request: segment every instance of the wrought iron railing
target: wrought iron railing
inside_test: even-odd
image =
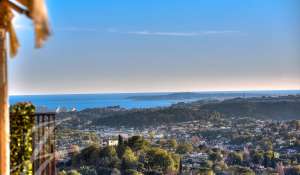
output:
[[[35,116],[35,120],[37,128],[36,129],[33,136],[33,142],[34,154],[38,159],[35,160],[33,166],[34,174],[39,175],[52,175],[56,174],[56,167],[55,146],[55,122],[56,118],[55,117],[55,113],[36,113]]]

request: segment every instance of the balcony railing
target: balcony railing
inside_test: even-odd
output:
[[[32,143],[33,153],[31,161],[32,161],[33,165],[33,166],[32,170],[34,175],[55,175],[56,173],[56,168],[55,145],[55,128],[56,114],[54,113],[36,113],[30,117],[34,117],[34,121],[35,123],[32,134]]]

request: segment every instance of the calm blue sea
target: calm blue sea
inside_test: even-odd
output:
[[[172,100],[132,100],[127,98],[131,96],[159,95],[170,94],[168,93],[122,93],[120,94],[81,94],[59,95],[34,95],[14,96],[10,96],[10,104],[14,104],[18,102],[31,102],[35,105],[39,107],[45,107],[50,110],[54,110],[59,107],[61,108],[64,107],[68,109],[76,108],[78,110],[82,110],[88,108],[92,108],[114,106],[118,106],[129,109],[134,108],[145,108],[160,107],[169,106],[176,103],[181,102],[186,102],[193,101],[201,99]],[[226,98],[239,97],[245,97],[269,95],[271,96],[278,95],[296,94],[300,94],[300,91],[250,91],[246,92],[200,92],[204,94],[203,95],[202,99],[212,98],[211,94],[215,94],[213,98],[224,98],[224,93]]]
[[[161,107],[168,106],[175,103],[180,102],[175,100],[145,100],[147,101],[139,100],[132,100],[127,98],[131,96],[142,95],[159,95],[165,93],[123,93],[121,94],[81,94],[59,95],[34,95],[14,96],[10,96],[10,104],[14,104],[18,102],[31,102],[35,105],[41,107],[46,107],[49,109],[54,110],[59,107],[65,107],[69,109],[75,108],[78,110],[82,110],[88,108],[106,107],[113,106],[118,106],[129,109],[136,108],[142,108]],[[190,100],[185,100],[188,101]]]

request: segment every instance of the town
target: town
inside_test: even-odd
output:
[[[94,125],[92,121],[86,121],[76,126],[70,122],[62,122],[58,128],[57,135],[57,150],[61,153],[59,159],[59,167],[63,170],[72,159],[73,152],[83,150],[92,145],[98,145],[103,148],[106,147],[117,147],[119,144],[119,136],[126,140],[135,136],[139,136],[149,142],[152,147],[158,147],[173,153],[180,155],[180,160],[181,166],[177,169],[182,174],[196,174],[200,172],[207,174],[221,174],[233,172],[240,174],[248,173],[251,174],[299,174],[300,170],[300,120],[279,121],[271,120],[261,120],[248,117],[240,118],[222,118],[220,114],[215,111],[214,116],[206,120],[200,120],[168,124],[164,124],[157,126],[139,128],[127,127],[113,127]]]

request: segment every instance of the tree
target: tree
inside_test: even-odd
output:
[[[165,173],[169,171],[173,171],[178,169],[175,168],[175,162],[170,154],[166,151],[162,149],[158,148],[151,148],[151,149],[147,151],[147,162],[152,170],[156,170],[161,171]]]
[[[118,137],[118,145],[124,145],[124,141],[122,136],[120,134]]]
[[[8,175],[10,170],[10,162],[9,157],[10,153],[9,146],[9,135],[10,131],[9,127],[8,96],[8,85],[7,81],[8,77],[7,72],[7,64],[6,41],[6,33],[10,34],[9,35],[10,56],[13,57],[17,54],[17,52],[19,45],[14,28],[12,23],[14,11],[23,14],[33,20],[35,30],[36,38],[36,47],[41,47],[43,43],[47,38],[50,34],[49,28],[46,8],[43,0],[33,1],[35,0],[16,0],[22,7],[15,3],[15,1],[5,0],[1,0],[0,3],[0,175]]]
[[[174,162],[174,166],[175,170],[179,170],[181,165],[180,164],[181,159],[179,155],[174,153],[169,153],[172,158]]]
[[[58,172],[58,175],[67,175],[67,173],[64,169],[63,171]]]
[[[134,136],[128,139],[128,145],[132,150],[136,152],[137,151],[144,149],[148,144],[143,138],[144,137],[138,136]]]
[[[179,174],[182,174],[183,170],[183,166],[181,158],[180,157],[179,168]]]
[[[150,141],[152,142],[155,136],[155,134],[152,130],[149,134]]]
[[[100,153],[99,156],[100,156],[100,160],[99,165],[105,167],[110,168],[114,168],[119,167],[120,163],[120,159],[118,158],[117,153],[115,147],[109,146],[106,147],[99,151],[101,152]]]
[[[276,165],[274,159],[274,152],[270,150],[268,151],[266,151],[264,155],[264,166],[267,167],[271,167],[275,168]]]
[[[122,167],[121,165],[122,171],[126,171],[128,169],[136,169],[138,165],[138,160],[137,162],[138,158],[135,156],[134,152],[129,148],[131,147],[126,147],[126,148],[123,155],[122,160]]]
[[[127,161],[134,162],[132,161],[137,161],[137,158],[134,153],[130,148],[131,147],[126,147],[125,151],[124,152],[123,159]]]
[[[238,166],[232,166],[234,167],[230,167],[229,170],[230,171],[232,175],[255,175],[255,173],[250,169],[246,167]]]
[[[176,150],[176,153],[181,154],[185,154],[189,153],[193,151],[193,146],[190,144],[182,144],[178,145],[178,146]]]
[[[272,150],[273,148],[273,144],[271,140],[267,140],[263,143],[264,145],[263,144],[264,150]]]
[[[255,151],[252,156],[252,159],[255,164],[262,164],[264,160],[264,152],[262,151]]]
[[[135,170],[131,169],[128,170],[126,170],[124,174],[125,175],[141,175],[143,174]]]
[[[78,171],[74,170],[70,170],[67,174],[68,175],[81,175]]]
[[[222,160],[222,156],[220,152],[211,152],[209,155],[209,160],[213,161],[213,162],[217,161],[221,161]]]
[[[122,158],[127,147],[125,144],[119,144],[116,148],[117,153],[118,157],[118,158],[122,159]]]
[[[200,168],[198,171],[198,175],[214,175],[214,174],[213,170],[204,168]]]
[[[115,148],[111,146],[106,146],[108,147],[104,147],[100,152],[100,157],[113,157],[117,155]]]
[[[91,146],[93,144],[99,144],[100,141],[96,133],[94,132],[90,132],[89,135],[89,141],[91,142]]]
[[[222,172],[228,168],[226,163],[223,161],[219,161],[221,162],[214,163],[213,168],[214,172],[218,173]]]
[[[120,159],[122,159],[124,153],[127,147],[122,136],[120,134],[118,137],[118,146],[116,148],[117,154]]]
[[[80,153],[80,149],[78,145],[71,145],[69,149],[71,156],[74,156]]]
[[[81,175],[97,175],[97,173],[96,169],[95,169],[92,167],[87,166],[84,166],[80,167],[79,171]]]
[[[117,168],[113,168],[110,174],[111,175],[121,175],[121,173]]]
[[[168,145],[172,148],[175,149],[177,146],[177,141],[174,139],[172,139],[168,141]]]
[[[201,162],[201,165],[200,163],[201,168],[200,168],[198,173],[201,175],[213,175],[214,173],[212,169],[213,163],[212,161],[208,160],[206,161]]]
[[[215,120],[213,121],[220,119],[221,117],[221,113],[217,112],[218,111],[214,111],[210,114],[210,118],[208,119],[213,120]]]
[[[100,148],[94,145],[93,145],[84,149],[78,154],[74,155],[72,158],[72,166],[77,167],[84,165],[87,166],[91,166],[98,165],[96,164],[100,162],[99,152],[100,154]]]
[[[209,160],[201,162],[201,164],[200,164],[202,168],[211,169],[213,165],[213,162]]]
[[[230,152],[228,156],[227,161],[229,165],[241,165],[243,160],[243,155],[241,153],[237,152]]]

